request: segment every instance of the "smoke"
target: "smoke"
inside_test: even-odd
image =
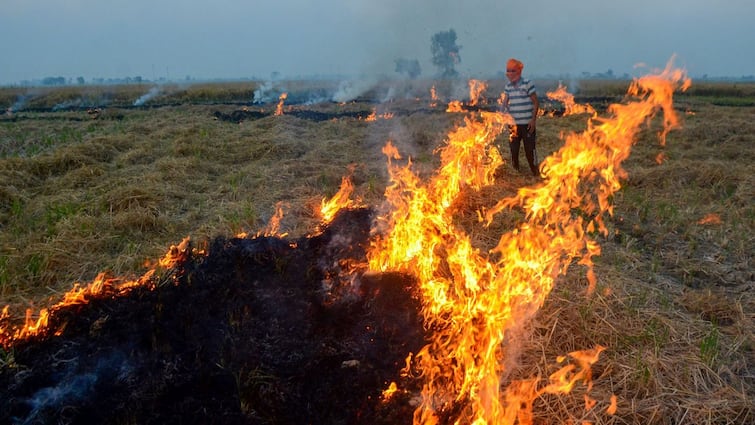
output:
[[[277,100],[279,95],[273,95],[274,81],[266,81],[255,90],[254,93],[253,103],[257,103],[257,104],[269,102],[273,100]]]
[[[51,376],[52,385],[38,390],[24,401],[30,408],[28,415],[22,420],[14,421],[18,424],[37,424],[44,418],[51,417],[50,412],[59,412],[67,407],[76,405],[83,400],[95,399],[97,395],[97,385],[127,379],[132,372],[132,368],[127,362],[124,355],[119,352],[111,352],[96,360],[94,367],[87,363],[92,361],[91,359],[77,358],[68,361],[65,370]]]
[[[163,91],[159,86],[154,86],[145,94],[140,97],[134,102],[133,106],[142,106],[148,101],[157,96]]]
[[[333,101],[342,103],[351,101],[370,90],[377,85],[377,81],[374,79],[361,79],[359,80],[350,80],[341,82],[332,97]]]
[[[21,95],[17,96],[17,100],[9,107],[7,109],[5,113],[9,115],[23,109],[28,100],[34,96],[28,95]]]
[[[25,420],[20,423],[27,424],[37,423],[40,413],[44,413],[48,409],[57,409],[68,404],[72,401],[81,400],[86,398],[90,395],[97,380],[96,376],[92,374],[83,374],[85,375],[74,376],[69,382],[61,383],[57,386],[44,388],[38,391],[28,400],[28,404],[32,406],[32,410]]]

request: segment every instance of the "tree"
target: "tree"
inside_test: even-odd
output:
[[[461,59],[458,51],[462,48],[455,43],[457,38],[455,30],[450,29],[447,31],[441,31],[433,35],[431,39],[431,43],[432,63],[439,68],[441,77],[448,78],[459,76],[454,66],[460,63]]]
[[[396,66],[394,71],[401,74],[404,73],[411,79],[416,79],[421,73],[421,68],[418,60],[416,59],[411,60],[403,58],[395,59]]]
[[[77,82],[79,85],[83,85],[85,84],[85,80],[84,77],[80,76],[78,77],[77,78]]]

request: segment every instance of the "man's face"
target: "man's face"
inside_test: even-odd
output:
[[[506,71],[506,75],[508,79],[511,83],[515,83],[520,79],[521,75],[521,70],[517,68],[507,67]]]

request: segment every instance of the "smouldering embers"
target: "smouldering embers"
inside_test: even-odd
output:
[[[436,424],[440,414],[460,406],[464,423],[491,424],[532,423],[532,402],[542,394],[567,393],[580,381],[591,387],[590,365],[597,360],[603,346],[568,354],[578,365],[567,365],[549,377],[549,383],[539,387],[539,379],[509,383],[505,390],[500,389],[508,360],[503,352],[518,342],[506,338],[521,333],[522,326],[537,313],[557,280],[574,261],[585,267],[591,291],[596,282],[592,259],[601,252],[591,233],[608,233],[602,217],[613,212],[610,197],[621,187],[620,180],[627,176],[620,164],[629,156],[637,131],[661,109],[664,115],[663,129],[659,135],[663,143],[666,133],[679,125],[672,103],[672,92],[677,89],[685,90],[691,83],[683,71],[668,66],[664,71],[634,80],[628,92],[636,101],[610,106],[608,118],[590,117],[586,131],[567,135],[564,146],[541,164],[543,181],[536,186],[520,189],[516,196],[501,200],[482,215],[489,225],[500,212],[515,207],[523,209],[527,218],[514,230],[502,235],[496,247],[487,255],[474,247],[468,235],[455,225],[451,207],[465,188],[477,189],[494,183],[494,172],[503,162],[491,145],[507,122],[502,114],[481,112],[478,120],[468,117],[462,126],[452,132],[441,152],[441,166],[435,175],[425,183],[411,170],[411,160],[405,167],[392,163],[401,156],[390,143],[385,147],[391,180],[385,195],[393,211],[382,219],[387,230],[375,242],[368,254],[371,270],[410,272],[418,278],[423,299],[423,318],[434,334],[432,342],[408,359],[406,373],[420,376],[424,384],[421,402],[413,417],[416,424]],[[604,413],[613,414],[617,408],[614,396]],[[590,410],[596,402],[585,395],[585,408]],[[576,209],[585,214],[574,215]]]

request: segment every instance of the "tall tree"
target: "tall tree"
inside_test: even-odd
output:
[[[432,63],[439,68],[441,77],[445,78],[449,78],[458,76],[455,66],[461,62],[459,51],[462,48],[456,44],[457,37],[454,28],[447,31],[441,31],[433,35],[431,39],[431,43]]]

